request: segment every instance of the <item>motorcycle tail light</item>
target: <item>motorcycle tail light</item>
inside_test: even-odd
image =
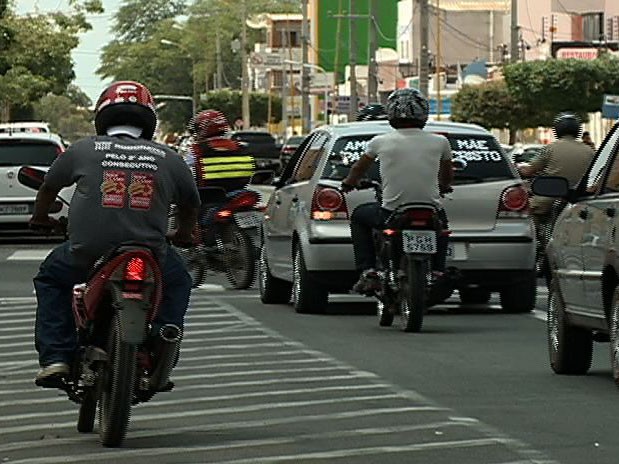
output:
[[[146,264],[142,258],[138,257],[132,257],[127,263],[125,268],[124,277],[124,281],[137,282],[141,282],[145,280],[146,276]]]
[[[258,203],[260,198],[258,193],[253,191],[245,191],[233,197],[225,206],[225,210],[229,210],[234,211],[244,209],[248,209],[253,207]]]
[[[432,224],[434,216],[434,211],[427,209],[413,209],[406,212],[406,217],[412,226],[418,227],[429,226]]]
[[[397,232],[396,230],[392,229],[386,229],[382,231],[385,236],[394,236]]]
[[[498,218],[519,218],[528,216],[528,200],[529,198],[527,190],[523,186],[517,185],[506,188],[501,194],[499,203],[498,214]]]
[[[232,216],[233,212],[232,211],[228,209],[224,209],[219,211],[215,214],[216,220],[224,220],[228,219]]]
[[[318,186],[315,191],[312,201],[312,219],[317,220],[348,219],[348,212],[344,197],[340,191],[332,187]]]

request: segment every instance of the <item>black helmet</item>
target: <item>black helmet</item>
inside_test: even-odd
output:
[[[389,95],[386,108],[389,120],[391,124],[396,126],[400,123],[411,123],[420,128],[424,127],[428,119],[429,113],[429,103],[427,99],[419,90],[411,88],[397,89]]]
[[[573,113],[564,112],[557,115],[554,120],[553,129],[554,134],[557,139],[560,139],[566,136],[570,136],[576,138],[580,137],[583,129],[582,126],[582,122],[579,116]]]
[[[383,105],[379,103],[370,103],[362,108],[358,113],[356,120],[361,121],[386,120],[387,118],[387,114],[385,109]]]

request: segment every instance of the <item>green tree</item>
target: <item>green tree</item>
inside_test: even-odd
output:
[[[115,41],[124,43],[129,42],[143,42],[153,35],[158,27],[158,23],[166,19],[172,18],[182,13],[186,9],[185,0],[124,0],[121,6],[114,17],[114,23],[112,30],[116,36]]]
[[[504,81],[492,81],[479,85],[466,85],[454,96],[451,111],[451,119],[456,122],[463,122],[477,124],[488,129],[510,129],[510,140],[515,140],[516,130],[530,127],[530,124],[537,125],[528,117],[521,103],[513,97]]]
[[[74,103],[69,96],[48,94],[35,103],[34,108],[35,118],[46,121],[50,124],[52,131],[62,134],[63,138],[72,142],[80,138],[94,134],[93,115],[91,111]]]
[[[26,107],[48,92],[62,94],[74,78],[73,63],[70,52],[79,44],[79,34],[91,28],[86,18],[86,13],[98,13],[103,11],[100,0],[88,0],[84,1],[70,0],[71,10],[67,13],[58,12],[25,16],[17,16],[7,9],[0,19],[0,33],[4,32],[3,38],[9,37],[9,44],[7,49],[3,51],[0,61],[0,106],[4,120],[10,117],[11,109],[17,107]]]
[[[505,68],[504,73],[506,82],[510,93],[517,101],[521,103],[525,111],[524,115],[529,115],[535,124],[531,124],[529,127],[540,125],[548,126],[556,114],[562,111],[574,111],[585,117],[589,113],[600,111],[604,93],[619,93],[619,60],[605,58],[591,61],[579,60],[554,60],[527,62],[510,65]]]

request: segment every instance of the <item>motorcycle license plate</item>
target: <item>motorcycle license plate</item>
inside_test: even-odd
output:
[[[402,233],[403,253],[433,254],[437,253],[436,232],[432,231],[424,231],[404,230]]]
[[[235,213],[235,219],[239,227],[244,228],[248,228],[257,227],[261,225],[262,219],[261,214],[254,212],[246,212],[242,213]]]

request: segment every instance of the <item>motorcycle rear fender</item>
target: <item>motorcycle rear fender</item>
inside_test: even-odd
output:
[[[125,299],[115,302],[114,306],[119,315],[120,325],[120,337],[123,342],[134,344],[139,344],[144,341],[146,333],[147,318],[150,306],[142,301],[133,299]]]

